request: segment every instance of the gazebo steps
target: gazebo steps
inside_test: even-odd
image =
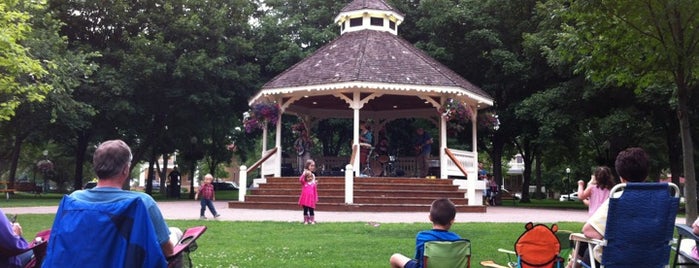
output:
[[[355,187],[354,194],[355,197],[363,196],[382,197],[401,197],[405,196],[414,197],[432,197],[433,199],[440,198],[464,198],[465,192],[461,191],[443,191],[431,190],[427,191],[423,190],[411,190],[393,189],[373,190],[356,189]],[[251,190],[250,195],[287,195],[296,193],[300,193],[300,187],[295,187],[295,189],[255,189]],[[318,189],[318,193],[319,197],[328,195],[331,196],[344,196],[344,189],[333,189],[329,190],[323,189],[324,190]]]
[[[359,204],[428,204],[437,198],[430,197],[414,197],[410,196],[404,197],[384,197],[362,196],[354,196],[354,203]],[[299,195],[250,195],[246,197],[246,202],[270,202],[291,203],[295,203],[299,200]],[[322,200],[318,204],[337,203],[344,203],[344,196],[320,196],[318,200]],[[460,198],[449,198],[455,205],[467,205],[467,199],[462,197]]]
[[[387,190],[399,188],[403,190],[423,190],[426,186],[421,184],[397,183],[360,183],[355,185],[355,190]],[[319,191],[332,190],[340,190],[344,191],[345,186],[344,181],[342,183],[334,182],[319,182],[318,189]],[[273,183],[264,188],[266,190],[299,188],[299,182],[289,183],[285,182],[283,183]],[[458,185],[442,184],[430,184],[429,187],[436,191],[451,191],[458,190]]]
[[[319,177],[318,191],[319,199],[316,209],[328,211],[403,212],[427,212],[433,200],[440,198],[449,198],[456,205],[459,212],[486,212],[486,206],[469,206],[465,191],[460,189],[449,179],[438,179],[379,177],[362,177],[354,179],[353,204],[345,204],[344,189],[344,177]],[[266,179],[266,183],[261,183],[258,188],[251,189],[244,202],[233,201],[229,203],[229,208],[273,209],[292,210],[299,210],[298,199],[301,188],[297,177],[271,177]]]
[[[338,211],[361,212],[419,212],[428,213],[430,208],[430,204],[365,204],[323,203],[318,203],[316,209],[319,211]],[[229,203],[229,208],[252,209],[265,209],[288,210],[300,210],[299,205],[295,202],[243,202],[233,201]],[[457,211],[461,213],[468,212],[473,212],[482,213],[486,212],[486,206],[476,206],[456,205]]]

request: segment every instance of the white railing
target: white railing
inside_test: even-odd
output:
[[[238,181],[239,189],[239,196],[238,200],[244,203],[247,190],[247,179],[249,170],[254,170],[259,167],[261,168],[261,176],[263,179],[265,174],[275,174],[274,170],[280,169],[280,159],[281,151],[276,147],[271,149],[264,152],[261,159],[259,160],[250,167],[248,171],[248,166],[242,165],[240,166],[239,183]],[[268,163],[272,162],[276,163],[276,166]],[[271,169],[272,173],[269,173]]]
[[[281,151],[277,149],[276,153],[273,154],[261,164],[261,172],[260,174],[262,178],[266,175],[271,175],[276,174],[278,169],[280,169],[281,165]],[[265,155],[273,151],[276,148],[273,148],[263,153],[263,155]]]
[[[470,173],[474,171],[475,163],[475,154],[472,152],[453,149],[449,149],[462,166]],[[449,158],[445,156],[446,168],[446,176],[443,175],[442,177],[455,176],[464,176],[464,175],[454,162]]]

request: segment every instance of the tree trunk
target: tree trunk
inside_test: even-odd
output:
[[[24,137],[22,137],[16,136],[15,139],[11,155],[11,163],[8,183],[7,187],[10,188],[14,188],[14,184],[16,180],[16,172],[20,155],[20,153]]]
[[[682,142],[683,161],[685,182],[685,192],[686,224],[691,225],[697,217],[697,185],[695,177],[694,160],[694,148],[690,128],[688,103],[689,95],[689,90],[688,86],[678,83],[678,116],[680,127],[680,134]]]
[[[498,185],[498,189],[502,189],[504,186],[504,181],[502,171],[502,158],[504,146],[504,141],[497,131],[493,134],[492,143],[492,150],[489,154],[493,165],[492,169],[493,178],[499,186]],[[496,203],[501,205],[501,194],[498,194],[496,198]]]
[[[541,160],[541,153],[537,152],[535,156],[534,163],[536,167],[535,170],[535,175],[536,191],[537,195],[538,195],[543,192],[542,189],[542,185],[541,181],[542,175],[541,171],[542,167]],[[546,198],[546,193],[544,193],[540,195],[542,196],[537,196],[537,198]]]
[[[89,134],[83,133],[79,133],[77,138],[77,142],[75,146],[75,165],[74,170],[75,172],[74,177],[73,186],[75,190],[82,189],[83,187],[83,182],[84,170],[83,168],[86,156],[86,153],[89,141]]]

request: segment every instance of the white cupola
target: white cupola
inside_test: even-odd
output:
[[[382,0],[355,0],[343,8],[338,16],[334,20],[341,28],[341,34],[363,30],[371,30],[389,32],[397,36],[398,32],[398,27],[404,19],[404,15],[395,10]]]

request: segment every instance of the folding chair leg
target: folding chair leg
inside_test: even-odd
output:
[[[589,255],[591,259],[590,261],[590,265],[585,264],[581,258],[580,260],[578,255],[580,244],[583,241],[576,240],[575,242],[575,246],[573,252],[570,254],[573,256],[570,262],[573,263],[577,263],[586,268],[596,268],[596,263],[593,259],[593,245],[589,244],[588,245],[587,250]]]

